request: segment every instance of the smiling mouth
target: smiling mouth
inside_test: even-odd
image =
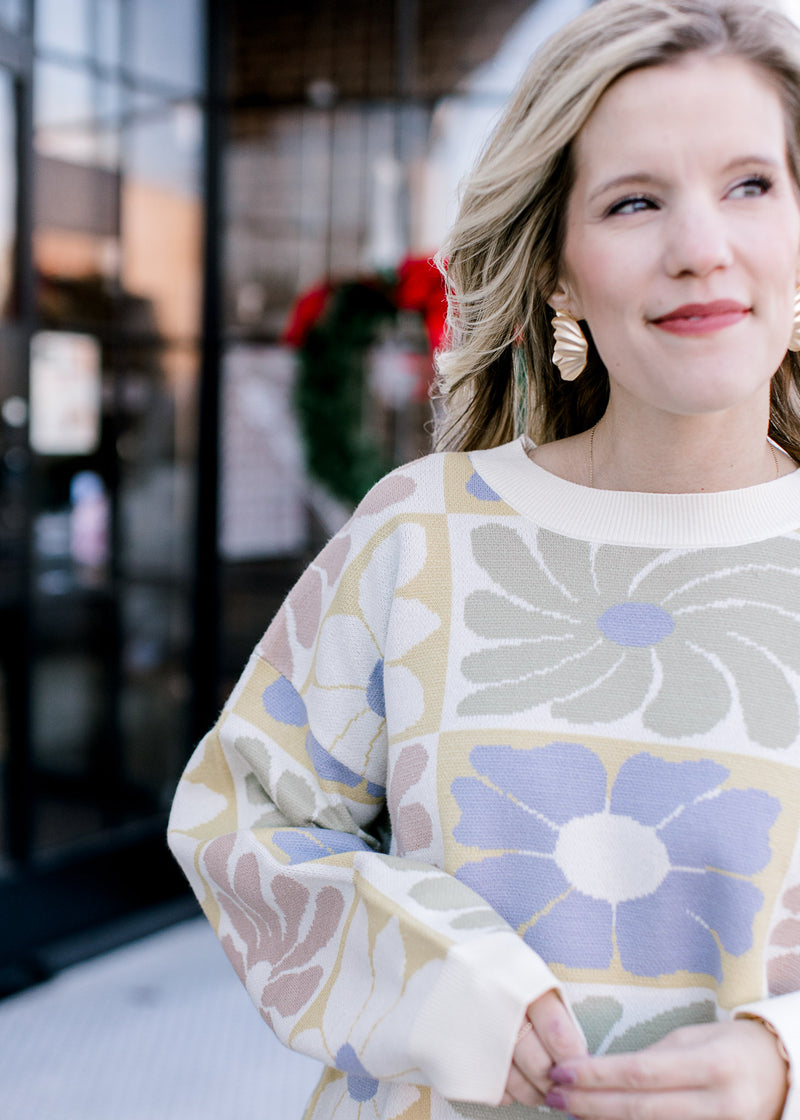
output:
[[[749,308],[735,301],[722,300],[704,304],[691,304],[683,305],[656,319],[651,320],[652,325],[673,334],[693,336],[713,333],[735,325],[743,320],[751,312]]]

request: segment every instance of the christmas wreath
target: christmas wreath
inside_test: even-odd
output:
[[[325,283],[299,296],[292,309],[282,341],[298,351],[298,367],[295,388],[295,404],[305,448],[307,469],[314,478],[323,483],[334,496],[353,506],[393,464],[378,439],[368,430],[364,409],[367,396],[367,355],[385,329],[397,323],[401,314],[417,312],[426,331],[430,357],[445,337],[446,298],[442,276],[429,258],[409,258],[394,272],[335,283]],[[427,398],[433,373],[433,360],[423,364],[427,374],[419,379],[414,395],[418,401]]]

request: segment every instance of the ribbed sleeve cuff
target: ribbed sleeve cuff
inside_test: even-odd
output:
[[[541,959],[513,932],[498,932],[450,948],[441,972],[414,1026],[410,1042],[412,1056],[433,1087],[446,1098],[498,1105],[504,1092],[518,1031],[528,1005],[548,990],[560,990],[559,983]]]

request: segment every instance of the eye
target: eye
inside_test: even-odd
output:
[[[750,176],[740,181],[733,186],[729,192],[728,197],[735,199],[758,197],[765,195],[773,188],[773,181],[766,176],[758,174]]]
[[[638,213],[650,209],[658,209],[658,204],[654,199],[646,195],[640,194],[626,197],[612,204],[608,209],[606,213],[607,216],[621,215]]]

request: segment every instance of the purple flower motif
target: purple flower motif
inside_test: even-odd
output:
[[[364,780],[362,775],[346,766],[338,760],[317,741],[313,734],[309,731],[306,740],[306,748],[310,761],[321,778],[329,781],[333,781],[353,789],[359,786]],[[382,799],[385,795],[385,787],[377,783],[366,781],[366,789],[369,796]]]
[[[300,727],[304,726],[308,719],[305,703],[291,682],[285,676],[280,676],[265,689],[262,695],[262,702],[266,712],[279,722],[288,725]]]
[[[307,829],[276,830],[272,835],[273,842],[290,857],[290,863],[294,864],[350,852],[371,850],[365,842],[355,835],[331,829],[311,828]]]
[[[477,472],[473,472],[464,487],[471,496],[483,501],[497,502],[502,501],[500,497],[485,481]]]
[[[622,647],[646,648],[655,645],[674,631],[675,623],[671,615],[655,604],[643,602],[623,602],[611,606],[598,618],[597,628],[605,637]]]
[[[722,950],[735,957],[751,949],[753,920],[764,902],[761,892],[748,878],[765,868],[771,856],[769,833],[782,807],[777,799],[760,790],[725,787],[731,772],[708,758],[674,762],[643,752],[624,761],[612,786],[601,758],[582,744],[554,742],[542,748],[522,750],[507,746],[476,746],[469,756],[477,776],[456,778],[450,788],[463,814],[453,834],[460,844],[494,853],[466,863],[455,873],[506,918],[546,962],[579,968],[608,968],[618,951],[621,966],[635,976],[652,977],[684,970],[722,978]]]
[[[386,713],[384,679],[384,661],[381,657],[376,663],[370,675],[366,691],[367,703],[374,713],[378,715],[381,719],[385,719]]]
[[[348,1074],[347,1082],[349,1095],[354,1101],[364,1102],[374,1097],[378,1090],[380,1084],[375,1078],[371,1077],[360,1061],[356,1052],[352,1045],[348,1043],[340,1047],[335,1058],[336,1067]]]

